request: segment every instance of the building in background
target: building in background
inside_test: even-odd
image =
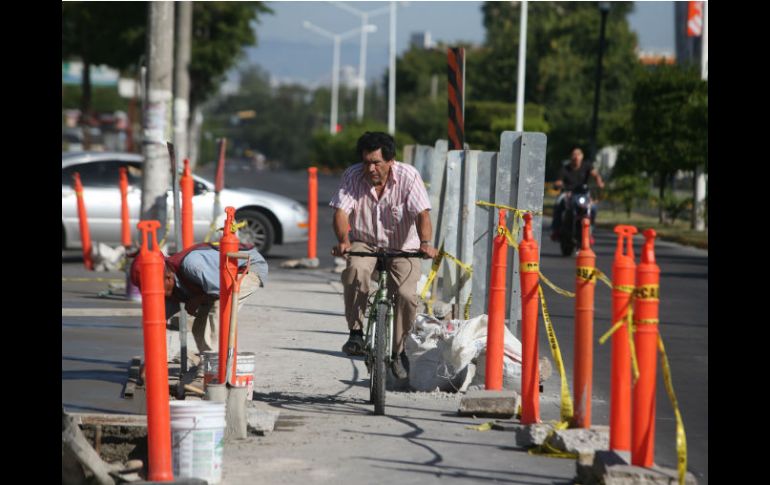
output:
[[[430,31],[423,31],[421,32],[416,32],[411,34],[410,41],[410,46],[415,48],[422,49],[432,49],[435,45],[432,40]]]

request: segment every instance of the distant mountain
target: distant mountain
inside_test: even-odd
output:
[[[278,39],[260,39],[257,47],[245,49],[246,59],[241,63],[257,64],[269,72],[272,77],[283,82],[296,82],[313,87],[330,84],[333,59],[333,45],[332,41],[315,43],[297,42]],[[368,83],[380,81],[388,65],[387,44],[376,45],[370,41],[367,56],[367,76]],[[358,71],[359,57],[359,46],[357,42],[343,42],[340,51],[340,64],[342,73],[351,74]],[[340,81],[344,83],[345,74],[340,74]]]

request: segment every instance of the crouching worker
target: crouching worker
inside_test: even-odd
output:
[[[205,351],[218,349],[219,308],[220,288],[220,253],[218,247],[207,243],[201,243],[190,247],[165,259],[164,286],[165,292],[166,316],[167,320],[180,311],[180,304],[183,303],[188,314],[194,317],[192,333],[200,355]],[[252,297],[258,288],[263,286],[267,280],[268,270],[267,262],[255,248],[239,250],[250,255],[249,271],[241,281],[240,286],[238,308],[240,309],[246,300]],[[140,284],[140,267],[136,258],[131,266],[131,280],[138,288]],[[245,270],[247,260],[238,259],[239,274]]]

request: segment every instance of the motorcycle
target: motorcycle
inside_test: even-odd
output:
[[[559,232],[559,239],[562,256],[568,256],[574,254],[576,248],[579,248],[581,244],[582,226],[582,220],[588,216],[591,223],[590,230],[592,235],[594,221],[592,216],[594,203],[591,197],[587,183],[570,192],[564,192],[562,200],[563,207]]]

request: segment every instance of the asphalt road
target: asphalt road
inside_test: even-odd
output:
[[[656,258],[661,270],[660,295],[660,330],[667,349],[674,385],[687,436],[688,468],[702,484],[708,483],[708,252],[658,240],[656,244]],[[141,329],[135,318],[123,317],[65,316],[65,308],[75,306],[140,308],[137,304],[97,297],[96,293],[106,289],[107,282],[89,281],[66,286],[62,294],[62,401],[67,409],[131,412],[131,406],[118,397],[130,357],[142,353]],[[257,172],[247,165],[229,162],[225,184],[230,187],[250,187],[279,193],[307,203],[307,178],[305,172]],[[655,461],[660,465],[674,468],[676,464],[674,413],[665,390],[659,364],[658,373]],[[570,387],[572,379],[574,301],[545,289],[547,301],[566,367]],[[333,266],[330,250],[335,241],[331,228],[332,210],[327,206],[339,182],[339,176],[319,174],[319,217],[318,254],[323,268]],[[608,424],[610,343],[595,346],[593,424]],[[561,256],[557,244],[544,237],[541,253],[541,270],[556,284],[565,289],[574,289],[575,259]],[[597,230],[594,249],[600,269],[610,276],[616,236],[609,231]],[[596,292],[595,339],[610,327],[610,289],[599,282]],[[306,244],[275,245],[267,261],[277,265],[284,259],[306,256]],[[62,277],[94,277],[85,272],[76,252],[63,253]],[[551,357],[543,326],[540,326],[540,354]],[[210,165],[197,170],[199,174],[212,180],[214,167]],[[546,393],[559,384],[555,374],[546,385]],[[643,238],[638,235],[635,246],[637,261]],[[122,278],[120,273],[99,273],[99,277]]]

